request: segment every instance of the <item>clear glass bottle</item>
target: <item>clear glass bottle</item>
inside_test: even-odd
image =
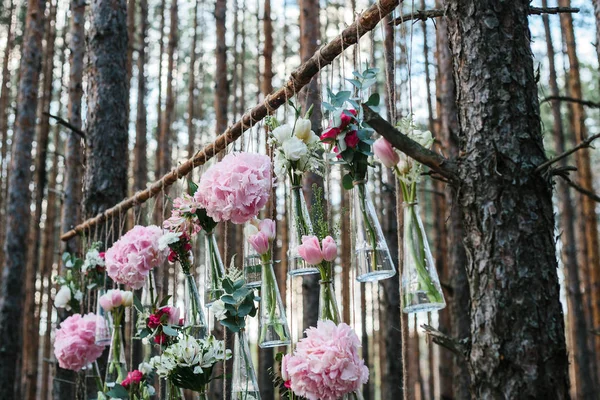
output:
[[[157,295],[155,282],[154,275],[152,270],[150,270],[147,278],[142,289],[142,292],[140,300],[142,306],[146,312],[151,312],[154,304],[156,301],[156,297]]]
[[[126,377],[128,372],[123,341],[122,330],[121,324],[120,324],[115,321],[115,325],[112,332],[112,336],[106,368],[105,386],[110,390],[115,384],[123,381]]]
[[[235,333],[234,341],[233,364],[233,371],[231,387],[231,400],[257,400],[261,399],[256,372],[252,360],[248,344],[248,340],[244,328]]]
[[[188,334],[197,339],[202,339],[206,337],[207,333],[207,328],[206,319],[202,307],[200,296],[197,287],[195,279],[191,274],[184,274],[185,284],[184,309],[185,318],[184,318]]]
[[[404,313],[425,312],[436,311],[444,308],[446,304],[437,273],[434,260],[430,250],[427,238],[419,212],[419,207],[417,203],[403,203],[404,224],[403,255],[402,292],[402,305]]]
[[[215,301],[220,298],[223,293],[222,285],[221,281],[225,273],[223,262],[220,255],[214,232],[206,232],[205,239],[206,248],[205,249],[205,278],[206,282],[205,291],[205,304],[207,307]]]
[[[262,262],[260,256],[248,242],[248,238],[246,233],[248,229],[244,229],[244,276],[246,283],[247,287],[252,288],[257,288],[261,286],[261,266]]]
[[[389,278],[396,274],[396,270],[372,201],[366,187],[366,183],[363,181],[355,183],[353,190],[353,196],[351,217],[354,248],[352,253],[353,263],[357,269],[357,280],[360,282],[371,282]]]
[[[288,260],[288,275],[295,276],[320,273],[318,268],[308,264],[302,259],[298,253],[298,246],[302,244],[302,236],[313,234],[313,229],[309,213],[301,186],[293,186],[291,190],[291,198],[288,202],[290,206],[287,216],[290,218],[289,223],[289,229]]]
[[[168,400],[185,400],[185,397],[182,389],[176,386],[172,381],[168,379],[164,382],[166,382],[165,393],[165,399]]]
[[[110,313],[105,311],[101,305],[99,301],[97,301],[96,310],[96,314],[97,318],[96,323],[95,339],[95,343],[101,345],[108,345],[111,341],[112,319]],[[104,288],[99,288],[96,294],[96,298],[98,299],[107,292]]]
[[[319,305],[318,315],[318,319],[322,321],[327,320],[332,320],[335,324],[339,324],[341,320],[336,298],[333,284],[331,280],[320,280]]]
[[[262,348],[274,347],[287,345],[291,343],[291,338],[286,316],[276,278],[273,268],[273,262],[262,264],[262,282],[260,294],[260,318],[259,322],[260,326],[259,346]]]

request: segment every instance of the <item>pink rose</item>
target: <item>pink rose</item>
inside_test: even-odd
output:
[[[337,127],[333,127],[324,131],[320,136],[320,140],[325,143],[334,143],[337,137],[341,132],[341,129]]]
[[[376,140],[373,145],[373,151],[376,157],[378,157],[382,164],[386,166],[387,168],[391,168],[398,164],[400,160],[398,153],[394,150],[390,143],[383,137]]]
[[[301,257],[310,265],[319,265],[323,261],[323,257],[318,239],[316,236],[310,235],[312,236],[302,236],[302,244],[298,248],[298,252]]]
[[[268,219],[263,219],[259,224],[259,229],[260,231],[265,233],[269,239],[270,240],[274,240],[276,237],[276,224],[274,220]]]
[[[147,324],[150,329],[155,329],[159,326],[161,322],[160,320],[160,316],[155,314],[151,314],[148,319],[148,323]]]
[[[331,236],[328,236],[322,240],[322,252],[324,260],[330,262],[335,260],[337,256],[337,245],[335,241]]]
[[[143,373],[141,371],[137,370],[132,370],[134,371],[129,372],[126,379],[128,379],[131,383],[138,384],[140,383],[143,377]]]
[[[357,131],[352,131],[348,133],[347,133],[345,137],[345,142],[347,146],[351,148],[355,148],[358,144],[359,143],[359,139],[357,135]]]
[[[262,255],[267,253],[269,249],[269,238],[265,232],[261,231],[253,235],[248,237],[248,242],[259,255]]]
[[[356,117],[357,113],[357,111],[353,109],[344,110],[340,116],[341,120],[341,123],[340,128],[343,129],[349,125],[353,120],[353,117],[350,116],[345,113],[349,113],[353,116]]]

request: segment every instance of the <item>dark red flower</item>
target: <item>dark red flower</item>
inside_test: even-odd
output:
[[[345,142],[347,146],[351,148],[355,148],[358,144],[359,143],[359,139],[357,135],[357,131],[352,131],[348,133],[347,133],[345,137]]]
[[[291,388],[291,380],[286,381],[284,382],[284,386],[289,389]]]
[[[161,333],[155,336],[154,338],[154,342],[161,345],[166,343],[167,339],[167,335],[162,332]]]
[[[326,130],[321,134],[320,138],[322,142],[327,143],[334,143],[337,137],[341,132],[341,128],[333,127]]]
[[[171,250],[168,256],[168,261],[172,263],[176,262],[178,258],[177,255],[177,253],[172,250]]]
[[[143,377],[143,373],[141,371],[137,370],[132,370],[134,371],[129,372],[126,379],[130,381],[131,383],[138,384],[140,383]]]
[[[156,314],[151,314],[148,319],[148,327],[151,329],[156,329],[161,323],[160,319],[160,315],[158,313]]]
[[[333,149],[334,153],[336,153],[336,157],[339,159],[343,158],[342,157],[340,153],[339,149],[336,145]]]
[[[345,113],[349,113],[351,114],[355,117],[357,115],[357,111],[353,109],[347,109],[349,110],[344,110],[341,115],[341,123],[340,128],[343,129],[349,125],[352,122],[353,118]]]

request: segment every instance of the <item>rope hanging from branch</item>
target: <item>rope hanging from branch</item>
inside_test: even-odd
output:
[[[269,110],[273,111],[284,105],[287,99],[295,95],[324,67],[328,65],[347,48],[356,44],[358,40],[368,32],[374,29],[381,19],[393,11],[400,2],[399,0],[380,0],[365,11],[348,27],[332,41],[322,47],[308,60],[291,73],[290,77],[284,86],[268,96],[260,103],[247,112],[233,125],[189,159],[157,181],[153,183],[145,190],[139,192],[94,217],[87,220],[62,235],[61,240],[65,241],[81,233],[86,229],[103,221],[117,213],[126,211],[135,206],[143,203],[158,194],[163,188],[168,187],[175,183],[180,176],[185,176],[196,167],[202,165],[237,139],[248,129],[252,127],[268,115]]]

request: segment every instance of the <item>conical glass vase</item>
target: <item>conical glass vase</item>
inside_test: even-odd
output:
[[[184,298],[185,318],[185,324],[188,334],[197,339],[202,339],[206,337],[207,331],[206,319],[203,311],[199,293],[197,287],[196,282],[193,276],[189,274],[185,274],[185,294]]]
[[[147,278],[142,289],[142,292],[140,300],[142,306],[145,312],[152,312],[153,307],[156,302],[156,298],[157,294],[154,276],[152,270],[150,270]]]
[[[425,312],[436,311],[444,308],[446,305],[434,262],[420,215],[418,203],[403,203],[404,228],[402,289],[402,305],[404,313]]]
[[[207,232],[205,236],[205,269],[205,304],[207,307],[215,301],[219,299],[223,293],[222,284],[222,279],[225,273],[223,262],[220,255],[214,232]]]
[[[247,229],[244,229],[244,278],[246,282],[246,286],[250,288],[257,288],[261,286],[261,266],[262,262],[260,256],[248,242]]]
[[[165,382],[166,382],[165,393],[165,400],[185,400],[185,395],[184,397],[183,389],[175,385],[172,381],[167,379]]]
[[[248,344],[248,340],[244,329],[235,333],[234,342],[233,365],[233,371],[231,387],[231,400],[257,400],[261,399],[256,372],[252,360]]]
[[[320,280],[319,305],[318,315],[318,319],[322,321],[328,320],[332,321],[336,324],[339,324],[341,320],[336,298],[333,284],[331,280]]]
[[[108,345],[111,341],[112,319],[110,313],[105,311],[103,307],[101,306],[99,301],[97,301],[96,312],[96,318],[95,343],[99,345]],[[106,289],[102,288],[97,290],[96,296],[96,300],[106,293]]]
[[[272,262],[262,264],[262,282],[260,294],[260,318],[259,322],[260,326],[259,347],[264,348],[282,346],[287,345],[291,343],[291,338],[286,316],[274,271]]]
[[[302,237],[306,235],[313,235],[313,229],[309,213],[301,186],[293,186],[291,192],[291,198],[288,202],[290,207],[287,215],[289,218],[289,229],[288,260],[288,275],[293,276],[306,275],[319,273],[318,268],[308,264],[302,259],[298,252],[298,248],[302,243]]]
[[[115,324],[112,334],[112,336],[106,368],[105,385],[108,389],[114,387],[115,383],[121,383],[126,377],[128,372],[123,342],[122,329],[120,325]]]
[[[380,224],[374,207],[364,181],[356,183],[353,189],[352,209],[351,214],[354,249],[352,256],[353,262],[357,269],[357,280],[360,282],[371,282],[389,278],[396,274],[396,270]]]

